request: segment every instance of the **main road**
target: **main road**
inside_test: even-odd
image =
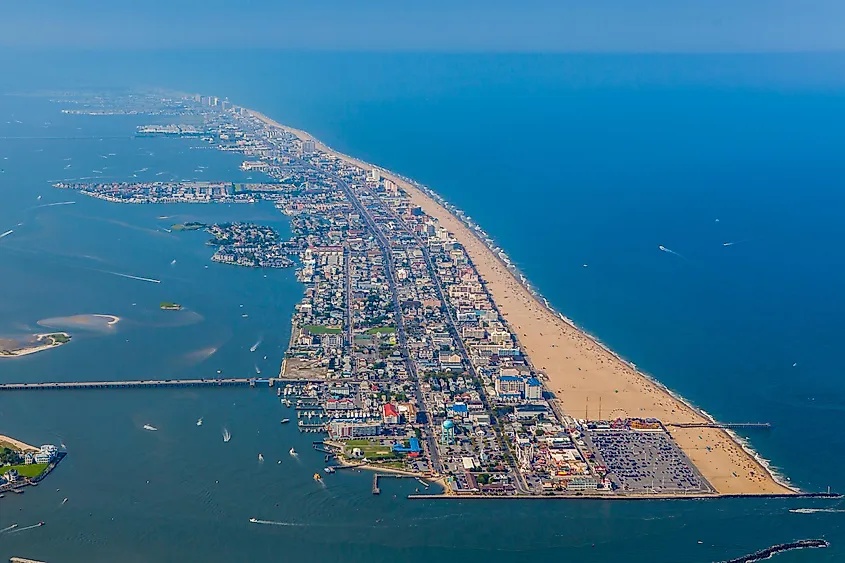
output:
[[[349,184],[341,177],[329,171],[317,167],[318,171],[335,181],[354,207],[358,210],[369,229],[375,237],[385,259],[385,267],[389,289],[391,294],[395,316],[398,343],[403,353],[408,373],[413,383],[417,403],[421,409],[425,409],[426,404],[421,389],[415,363],[410,356],[402,311],[399,303],[392,249],[390,242],[376,223],[367,207],[362,203]],[[435,440],[431,418],[426,411],[421,410],[425,417],[425,440],[434,473],[442,473],[442,465]],[[377,198],[372,198],[376,202],[381,203]],[[313,166],[303,161],[299,161],[304,164]]]

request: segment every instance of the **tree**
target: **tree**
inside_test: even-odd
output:
[[[20,463],[21,457],[20,453],[5,446],[0,452],[0,463],[14,465]]]

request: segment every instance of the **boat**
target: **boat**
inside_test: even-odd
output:
[[[322,478],[319,473],[315,473],[313,476],[313,479],[316,481],[321,481],[322,479]]]
[[[249,522],[253,523],[257,523],[259,521],[255,518],[253,517],[249,519]]]
[[[293,447],[291,449],[290,447],[289,454],[296,457],[297,453]]]
[[[201,417],[197,420],[196,425],[198,426],[202,426],[203,422],[203,418]]]
[[[278,388],[277,389],[277,397],[280,397],[282,393],[282,388],[280,387]]]
[[[69,500],[67,499],[69,498],[65,497],[62,502],[62,504],[64,504]]]
[[[286,418],[285,418],[281,420],[281,423],[284,424],[290,422],[290,419]]]
[[[150,431],[157,431],[157,428],[151,425],[147,424],[146,423],[143,427],[143,429]]]
[[[44,521],[40,521],[38,524],[38,526],[44,526],[45,524],[45,522]]]
[[[333,474],[337,471],[332,467],[327,467],[323,470],[328,474]]]
[[[264,460],[264,458],[262,454],[260,453],[259,452],[258,457],[259,462],[263,462]]]

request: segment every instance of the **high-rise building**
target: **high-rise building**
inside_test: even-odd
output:
[[[315,150],[315,144],[313,140],[308,139],[302,142],[302,150],[303,154],[312,154]]]

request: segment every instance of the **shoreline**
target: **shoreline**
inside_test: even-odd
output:
[[[0,435],[0,442],[4,442],[12,445],[16,447],[22,451],[29,451],[33,450],[35,451],[39,450],[39,448],[25,443],[19,440],[10,437],[5,435]]]
[[[5,351],[8,353],[0,353],[0,358],[19,358],[65,345],[70,341],[71,335],[65,331],[39,334],[33,335],[36,337],[36,341],[30,345],[21,348]],[[61,335],[69,339],[64,342],[57,342],[52,339],[50,343],[40,344],[44,339],[54,335]]]
[[[612,350],[597,337],[582,329],[552,306],[529,282],[492,238],[462,212],[432,190],[410,179],[332,149],[305,131],[283,125],[261,113],[247,109],[250,115],[268,125],[279,128],[303,140],[313,141],[316,148],[349,164],[365,170],[375,169],[406,191],[411,200],[453,234],[464,247],[489,293],[535,370],[545,375],[545,386],[549,391],[560,394],[564,400],[552,399],[572,418],[578,418],[571,413],[584,411],[589,419],[590,398],[609,399],[606,412],[613,413],[618,411],[635,416],[654,416],[665,422],[717,422],[710,414]],[[673,428],[670,432],[677,443],[721,496],[795,495],[800,493],[742,438],[728,429],[685,429]],[[602,381],[584,377],[591,369],[600,373]],[[558,337],[543,334],[549,328],[558,330]],[[587,366],[585,370],[575,363],[580,359]],[[541,359],[554,368],[541,366]],[[640,412],[628,413],[628,409],[638,408]],[[711,443],[702,454],[702,445]]]

